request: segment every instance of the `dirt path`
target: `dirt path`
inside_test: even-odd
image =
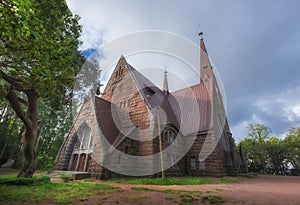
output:
[[[300,177],[288,176],[259,176],[252,179],[240,179],[238,184],[220,184],[212,185],[166,186],[138,185],[112,184],[121,187],[123,191],[119,192],[113,194],[112,198],[105,200],[102,204],[145,204],[180,204],[181,200],[178,195],[155,192],[135,190],[132,190],[132,187],[145,187],[153,189],[173,189],[177,190],[200,191],[204,193],[204,195],[216,195],[224,197],[227,201],[224,205],[229,205],[233,204],[240,205],[282,205],[300,205]],[[128,198],[136,196],[138,199],[139,195],[141,199],[134,202],[128,202]],[[200,200],[192,202],[192,204],[203,204]]]
[[[213,195],[220,196],[228,201],[224,205],[300,205],[300,177],[290,176],[260,176],[251,179],[243,178],[239,178],[239,183],[235,184],[196,185],[174,186],[135,185],[130,185],[114,183],[109,183],[101,181],[97,181],[94,183],[104,183],[113,185],[122,188],[119,190],[113,190],[101,193],[103,194],[90,197],[85,201],[79,201],[79,200],[72,204],[80,205],[84,204],[89,205],[97,204],[102,205],[113,205],[117,204],[122,205],[146,205],[150,204],[157,205],[179,205],[204,204],[201,200],[201,196]],[[190,198],[186,197],[184,193],[171,194],[151,191],[139,190],[133,190],[132,187],[144,187],[157,190],[165,190],[170,189],[175,190],[200,191],[202,194],[191,194],[198,200],[190,202]],[[38,204],[52,204],[49,202],[41,202],[37,203],[26,203],[27,205]],[[6,202],[0,202],[0,204],[16,204],[20,205],[24,203]]]

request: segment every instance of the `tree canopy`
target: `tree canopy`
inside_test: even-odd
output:
[[[23,142],[24,158],[23,166],[18,176],[31,177],[35,170],[38,127],[38,98],[49,98],[55,96],[66,95],[68,89],[72,87],[76,73],[78,72],[84,60],[77,49],[80,42],[78,41],[81,31],[81,27],[78,23],[79,17],[71,13],[65,1],[57,0],[6,0],[0,2],[0,91],[0,98],[6,98],[9,102],[12,108],[23,123],[25,128],[25,133]]]
[[[249,169],[252,172],[260,172],[276,174],[285,174],[290,164],[292,165],[294,172],[293,174],[299,174],[300,172],[300,132],[300,128],[291,128],[289,132],[283,140],[279,138],[274,136],[268,137],[272,130],[263,124],[250,124],[248,127],[248,136],[240,142],[238,147],[242,146],[245,154]]]

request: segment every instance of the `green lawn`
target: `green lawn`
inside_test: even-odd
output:
[[[165,179],[159,178],[141,178],[137,179],[131,178],[126,178],[112,179],[108,181],[119,183],[130,184],[153,185],[191,185],[212,184],[228,184],[235,183],[238,181],[231,179],[219,178],[215,178],[195,177],[184,177],[182,178],[163,178]]]
[[[8,201],[31,202],[50,201],[53,203],[59,204],[72,203],[77,200],[82,200],[80,201],[88,200],[89,195],[90,196],[99,194],[108,190],[118,189],[118,188],[110,185],[104,184],[77,183],[58,183],[45,182],[41,183],[27,185],[10,185],[4,184],[0,185],[0,201]]]

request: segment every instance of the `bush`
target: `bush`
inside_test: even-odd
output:
[[[1,177],[0,180],[0,185],[6,184],[7,185],[24,185],[37,184],[41,183],[50,182],[50,177],[48,176],[35,176],[31,178],[18,177],[14,176],[8,176],[4,177]]]

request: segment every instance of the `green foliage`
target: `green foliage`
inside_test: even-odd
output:
[[[0,185],[0,201],[9,201],[32,202],[39,202],[45,200],[49,200],[53,203],[62,203],[68,201],[68,203],[73,203],[76,199],[80,199],[86,197],[99,194],[108,190],[115,190],[119,188],[110,185],[102,184],[97,184],[75,183],[53,183],[49,182],[47,183],[43,183],[37,184],[16,186],[12,185]]]
[[[261,124],[249,124],[248,129],[248,135],[245,139],[240,142],[239,146],[242,146],[246,155],[246,158],[250,166],[250,171],[253,172],[257,172],[261,171],[262,172],[266,172],[267,157],[266,142],[267,138],[271,131],[272,130],[265,125]]]
[[[37,138],[36,130],[38,129],[38,103],[39,98],[47,99],[64,100],[67,95],[71,93],[69,89],[73,87],[75,76],[78,72],[84,60],[77,49],[79,44],[78,38],[81,32],[81,27],[78,23],[79,17],[71,13],[65,1],[57,0],[8,0],[0,2],[0,51],[1,55],[0,62],[0,98],[5,97],[10,103],[14,111],[24,124],[26,137],[24,138],[23,142],[24,156],[23,166],[19,175],[22,176],[31,177],[35,169]],[[47,164],[54,158],[50,155]]]
[[[118,182],[116,183],[135,184],[154,185],[190,185],[209,184],[226,184],[235,183],[236,181],[228,179],[220,178],[207,178],[193,177],[187,178],[183,177],[185,178],[163,178],[165,179],[159,178],[150,178],[130,179],[126,178],[116,179],[112,179],[109,181]]]
[[[53,106],[52,101],[48,101],[42,100],[39,104],[40,119],[39,128],[39,135],[38,158],[37,169],[43,169],[41,170],[51,171],[54,169],[55,161],[56,156],[60,148],[62,143],[63,143],[64,137],[68,132],[72,124],[72,120],[71,105],[67,104],[64,105],[60,103]]]
[[[37,176],[30,178],[24,178],[22,177],[18,178],[14,176],[8,176],[4,177],[0,177],[0,185],[6,184],[7,185],[27,185],[41,183],[50,182],[50,177],[46,176]]]
[[[195,201],[199,201],[197,200],[199,199],[191,195],[187,194],[183,194],[181,195],[180,196],[181,200],[181,204],[184,205],[193,205],[191,204]]]
[[[59,177],[64,180],[70,180],[72,178],[72,174],[68,173],[61,173]]]
[[[294,173],[299,175],[300,171],[300,157],[300,128],[291,128],[288,134],[284,139],[280,139],[274,136],[268,138],[271,129],[264,125],[260,124],[251,124],[247,127],[249,128],[249,132],[248,136],[239,143],[238,147],[242,145],[248,165],[251,172],[261,172],[273,174],[285,174],[289,163],[293,165],[294,169]]]
[[[201,199],[201,200],[204,204],[207,200],[210,204],[221,204],[226,202],[222,197],[213,195],[208,195],[210,196],[203,196]]]
[[[41,1],[33,0],[28,1],[16,0],[3,1],[0,5],[1,12],[0,25],[0,37],[1,61],[1,71],[10,77],[13,77],[20,81],[20,87],[24,89],[36,89],[42,97],[51,96],[56,93],[58,86],[63,85],[71,86],[76,72],[78,71],[78,65],[76,61],[81,58],[77,50],[78,43],[78,38],[82,29],[78,24],[79,16],[73,16],[71,12],[64,1],[56,0]]]
[[[288,134],[284,140],[284,145],[286,148],[286,155],[289,162],[291,162],[295,169],[300,173],[300,127],[296,128],[291,128]]]
[[[14,112],[11,108],[8,103],[4,101],[0,103],[0,136],[0,165],[4,164],[8,159],[12,159],[16,161],[16,162],[14,166],[15,168],[17,164],[18,165],[21,153],[20,145],[21,141],[22,125],[21,121],[18,119]]]

